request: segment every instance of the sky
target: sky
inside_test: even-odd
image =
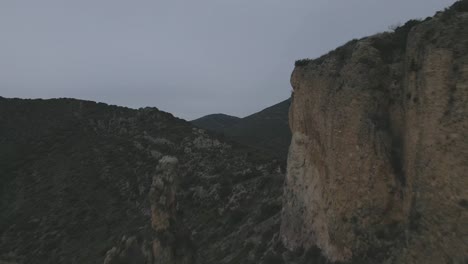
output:
[[[318,57],[354,38],[358,38],[388,30],[390,26],[415,18],[425,18],[452,4],[454,0],[225,0],[0,0],[0,97],[45,98],[69,97],[97,101],[135,108],[153,106],[188,120],[214,113],[223,113],[241,117],[251,114],[288,98],[291,90],[289,79],[296,59]]]

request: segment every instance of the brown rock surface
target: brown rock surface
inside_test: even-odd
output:
[[[283,241],[289,249],[317,246],[333,261],[359,260],[368,263],[461,263],[468,260],[467,234],[468,164],[467,112],[468,96],[468,13],[449,10],[423,22],[410,22],[393,33],[386,33],[351,42],[317,60],[298,62],[291,78],[294,91],[290,114],[290,124],[293,135],[288,161],[288,170],[284,198],[281,233]]]
[[[122,264],[127,263],[156,264],[180,264],[193,263],[193,249],[187,245],[192,243],[189,235],[182,236],[185,229],[176,217],[176,213],[177,205],[176,196],[178,177],[178,159],[172,156],[164,156],[159,160],[155,175],[152,178],[151,188],[149,194],[149,198],[151,210],[151,225],[154,232],[153,236],[149,241],[133,236],[129,238],[124,237],[119,245],[109,250],[106,254],[104,264]],[[187,240],[186,244],[177,240]]]

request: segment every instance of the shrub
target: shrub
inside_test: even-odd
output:
[[[456,2],[449,8],[445,9],[441,17],[441,19],[444,23],[445,22],[447,21],[457,13],[460,12],[468,12],[468,0],[460,0]]]
[[[337,48],[329,54],[332,54],[336,56],[340,62],[348,61],[347,60],[351,58],[355,47],[358,42],[358,40],[357,39],[353,39],[342,46]]]
[[[395,32],[386,36],[381,37],[373,40],[372,46],[380,51],[383,60],[388,63],[392,62],[395,51],[405,51],[407,42],[408,35],[412,28],[422,22],[419,20],[410,20],[402,26],[395,28]]]
[[[308,65],[311,60],[309,59],[300,59],[302,60],[298,60],[295,62],[295,66],[298,67],[303,67]]]
[[[258,216],[257,214],[256,220],[259,222],[263,221],[275,215],[279,212],[281,211],[281,205],[273,204],[262,204]]]
[[[401,23],[396,23],[398,24],[394,24],[388,27],[389,30],[394,32],[395,31],[400,27],[401,27]]]
[[[450,9],[455,11],[458,12],[468,12],[468,0],[460,0],[456,2],[455,2]]]
[[[240,209],[234,209],[229,216],[229,224],[233,225],[237,225],[238,224],[244,219],[247,214],[246,212]]]
[[[458,204],[460,205],[458,206],[464,207],[462,208],[468,209],[468,200],[464,199],[460,199],[462,200],[459,200]]]
[[[283,264],[284,262],[284,261],[281,255],[272,252],[268,252],[266,256],[264,257],[264,261],[261,263],[268,264]]]
[[[318,263],[316,264],[323,263],[328,263],[327,259],[323,255],[321,250],[317,247],[312,247],[307,250],[304,255],[304,260],[308,263]]]

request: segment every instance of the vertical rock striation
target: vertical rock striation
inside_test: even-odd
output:
[[[468,147],[467,129],[468,83],[468,14],[463,6],[468,1],[461,1],[449,10],[424,21],[411,21],[392,32],[352,41],[319,59],[298,61],[291,78],[291,83],[294,89],[293,100],[290,110],[290,124],[293,136],[289,154],[282,218],[281,235],[284,243],[289,249],[319,247],[330,260],[399,263],[461,263],[468,259],[466,234],[468,187],[467,173]]]
[[[107,252],[104,264],[119,264],[123,263],[152,264],[184,264],[193,263],[193,251],[191,247],[190,235],[184,232],[188,228],[184,228],[176,216],[177,205],[176,196],[178,177],[178,159],[171,156],[165,156],[160,159],[157,168],[156,173],[152,178],[152,182],[149,194],[149,198],[151,210],[151,226],[153,230],[153,237],[147,240],[133,236],[128,238],[124,237],[121,243]]]
[[[183,264],[193,263],[192,256],[190,233],[184,232],[188,228],[183,227],[180,220],[177,219],[176,212],[177,208],[176,193],[178,185],[178,159],[170,156],[165,156],[159,162],[157,173],[153,178],[150,194],[150,200],[152,216],[152,228],[156,233],[152,243],[154,263]]]

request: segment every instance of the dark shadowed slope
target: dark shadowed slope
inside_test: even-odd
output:
[[[0,262],[23,263],[225,263],[259,263],[268,255],[281,253],[284,249],[278,245],[278,236],[283,174],[278,162],[260,156],[245,147],[224,142],[185,122],[155,108],[133,109],[73,99],[37,100],[4,99],[0,97],[0,227]],[[141,262],[136,259],[154,259],[149,262]]]
[[[221,114],[209,115],[196,120],[192,121],[193,124],[201,128],[224,134],[224,135],[242,143],[262,150],[271,153],[280,158],[286,158],[291,136],[288,121],[288,114],[290,103],[290,99],[288,99],[254,114],[241,119]]]

